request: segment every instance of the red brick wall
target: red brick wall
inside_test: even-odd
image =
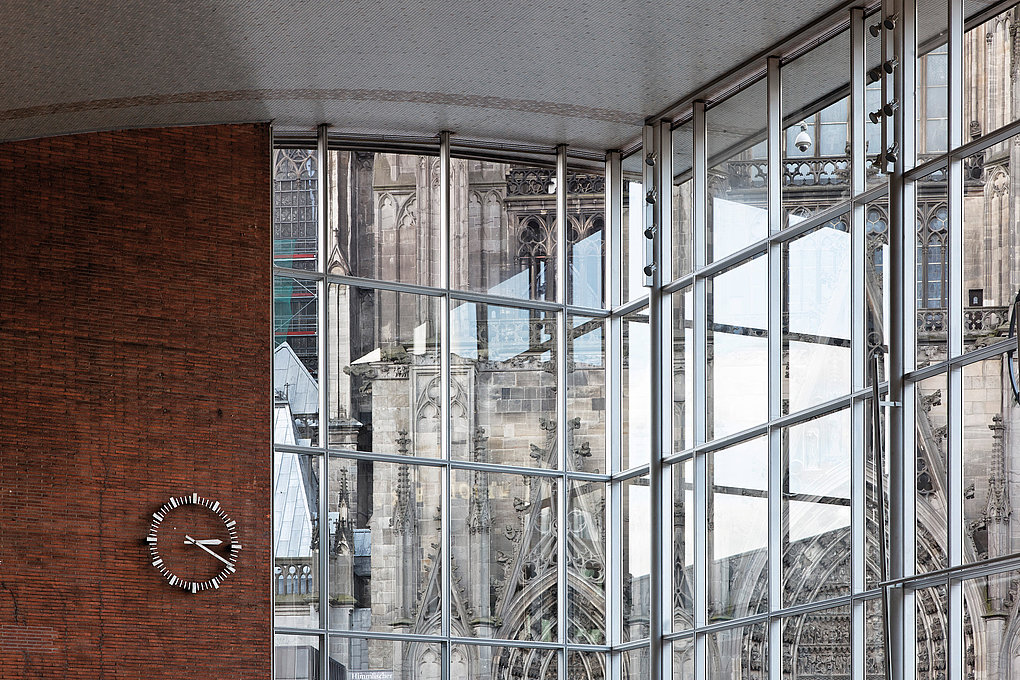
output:
[[[271,670],[270,363],[271,192],[269,126],[234,125],[100,133],[0,144],[0,540],[0,678],[269,678]],[[237,522],[242,545],[237,571],[220,589],[191,595],[169,585],[151,566],[144,540],[152,513],[170,496],[194,493],[218,500]]]

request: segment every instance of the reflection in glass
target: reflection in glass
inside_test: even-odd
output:
[[[648,638],[649,610],[650,531],[649,478],[646,476],[624,481],[621,486],[623,527],[622,536],[622,591],[623,595],[622,618],[622,642]]]
[[[708,280],[707,394],[708,402],[708,439],[719,438],[765,422],[767,417],[768,339],[767,259],[759,255]]]
[[[440,368],[439,354],[440,298],[329,284],[330,326],[327,330],[329,345],[329,444],[331,448],[394,454],[436,457],[440,456]]]
[[[328,551],[329,575],[329,628],[340,630],[401,632],[439,635],[441,611],[441,551],[435,547],[440,542],[439,501],[443,493],[439,468],[333,457],[330,461],[328,499],[329,524]]]
[[[764,238],[768,232],[767,202],[766,89],[765,80],[761,80],[706,112],[708,148],[708,244],[709,260],[714,261]]]
[[[878,111],[883,105],[882,93],[884,84],[888,93],[894,93],[896,72],[895,68],[892,74],[885,73],[884,69],[876,73],[877,79],[865,77],[865,100],[863,109],[856,112],[857,117],[864,118],[866,163],[866,188],[870,189],[888,182],[889,176],[887,170],[892,167],[888,164],[882,165],[880,157],[884,152],[882,133],[886,118],[882,117],[873,122],[869,114]],[[864,30],[865,48],[865,73],[873,73],[875,68],[882,68],[882,33],[874,37],[869,30]],[[864,24],[867,28],[881,20],[880,12],[864,18]],[[890,126],[887,130],[886,145],[892,145],[892,130]]]
[[[1017,589],[1020,584],[1020,571],[1006,571],[963,581],[964,617],[964,644],[955,652],[962,655],[964,660],[964,677],[976,680],[996,680],[1016,677],[1020,667],[1020,642],[1010,621],[1011,614],[1015,618]]]
[[[650,677],[649,672],[649,650],[646,646],[624,652],[621,656],[621,680],[644,680]]]
[[[882,582],[882,567],[879,541],[884,537],[888,548],[889,508],[888,510],[889,475],[888,434],[885,408],[879,409],[879,423],[882,435],[880,452],[875,450],[873,429],[874,425],[873,404],[871,398],[864,401],[865,487],[864,509],[865,535],[865,572],[866,588],[873,588]],[[880,528],[880,508],[884,508],[884,526]],[[879,453],[881,453],[883,466],[880,471],[878,467]],[[887,560],[886,577],[889,574]]]
[[[1020,412],[1013,401],[1009,378],[1003,371],[1003,361],[996,357],[965,366],[963,370],[963,474],[964,496],[963,519],[966,536],[963,555],[965,563],[995,558],[1017,552],[1018,548],[1011,520],[1013,509],[1019,503],[1014,497],[1016,484],[1011,480],[1018,465],[1017,447],[1013,440]]]
[[[673,680],[694,680],[695,676],[694,666],[695,662],[695,647],[693,639],[689,638],[675,639],[672,643],[673,672],[672,676]]]
[[[948,464],[946,452],[948,445],[948,391],[947,376],[943,374],[917,382],[915,411],[916,423],[916,503],[915,507],[916,523],[916,563],[918,572],[934,571],[947,567],[947,553],[949,524],[948,495]]]
[[[274,443],[286,445],[318,446],[319,430],[318,373],[318,295],[316,282],[277,276],[274,279],[274,346],[273,369],[274,405]]]
[[[920,588],[915,592],[916,642],[915,677],[919,680],[943,680],[947,679],[947,651],[949,615],[948,610],[948,593],[945,585],[928,588]]]
[[[865,677],[869,680],[873,678],[885,678],[885,638],[886,622],[881,599],[872,599],[865,602]]]
[[[920,160],[945,152],[948,144],[948,81],[949,67],[948,40],[948,4],[939,0],[916,0],[916,32],[917,44],[916,81],[918,88],[915,104],[917,131],[917,151]]]
[[[472,302],[454,302],[450,316],[451,338],[451,458],[553,468],[558,466],[558,450],[556,444],[556,316],[553,312]]]
[[[622,195],[621,278],[622,302],[627,302],[648,294],[644,284],[643,268],[647,260],[647,240],[644,235],[645,194],[643,187],[643,150],[629,155],[622,160]]]
[[[766,680],[768,673],[767,633],[765,624],[758,623],[752,625],[724,630],[706,635],[706,677],[710,680]]]
[[[947,304],[949,293],[949,234],[948,187],[945,170],[939,170],[918,180],[915,186],[916,198],[915,245],[916,325],[916,336],[917,368],[944,360],[947,354],[948,322]]]
[[[568,444],[567,466],[569,470],[588,472],[606,472],[606,428],[607,406],[605,358],[606,322],[602,319],[577,316],[568,316],[567,404]]]
[[[319,661],[320,638],[316,636],[305,636],[281,634],[277,633],[274,637],[274,643],[275,647],[273,659],[274,671],[273,680],[317,680],[320,676]]]
[[[726,449],[706,454],[708,527],[706,532],[708,617],[710,622],[750,615],[767,610],[768,482],[768,455],[766,439],[759,437]]]
[[[692,287],[688,287],[672,294],[672,381],[673,452],[680,452],[694,445],[694,430],[693,425],[695,406],[693,395],[695,378],[693,365],[694,343],[694,308]]]
[[[963,40],[963,141],[968,142],[1014,121],[1014,82],[1011,59],[1014,50],[1012,33],[1018,17],[1016,2],[1003,2],[996,14],[979,23],[973,17],[994,4],[988,0],[964,0],[964,15],[970,18]]]
[[[567,284],[568,304],[602,309],[605,251],[605,173],[589,170],[567,169]]]
[[[694,502],[693,459],[671,465],[672,481],[672,554],[673,604],[674,630],[684,630],[694,627]]]
[[[318,245],[317,193],[318,189],[317,166],[317,152],[313,149],[277,149],[273,151],[274,159],[273,208],[273,249],[274,265],[315,271]]]
[[[675,279],[692,272],[693,266],[693,203],[694,199],[693,160],[693,123],[687,123],[672,131],[673,164],[672,201],[672,270],[668,278]]]
[[[551,478],[455,469],[451,473],[450,521],[452,578],[455,582],[450,625],[463,636],[550,642],[557,639],[558,600],[557,531],[559,525],[556,483]],[[580,531],[583,538],[576,537],[575,555],[585,551],[597,555],[601,545],[594,516]],[[600,621],[600,614],[593,610],[592,621]]]
[[[274,454],[273,523],[274,555],[274,625],[287,627],[320,628],[319,592],[323,588],[319,566],[320,545],[318,539],[320,520],[318,505],[321,463],[321,456],[280,452]]]
[[[845,215],[783,244],[785,299],[783,339],[783,355],[785,359],[784,412],[794,412],[849,392],[851,350],[850,346],[851,254],[849,215]]]
[[[455,644],[451,646],[451,665],[449,678],[459,680],[494,680],[498,678],[526,678],[530,680],[558,680],[559,651],[552,649],[536,649],[479,645]],[[599,665],[599,654],[580,652],[572,652],[571,659],[582,664],[592,674],[580,677],[602,680],[605,664]]]
[[[786,469],[783,509],[787,533],[783,557],[783,601],[786,606],[846,595],[850,592],[851,514],[850,491],[851,466],[850,445],[850,412],[843,410],[784,429],[783,435]]]
[[[381,677],[387,680],[441,680],[442,657],[440,643],[417,643],[364,638],[351,638],[331,637],[329,643],[329,667],[327,677],[331,680],[359,678],[371,679]]]
[[[330,197],[328,254],[327,271],[336,274],[431,286],[439,286],[440,220],[439,211],[440,165],[438,156],[352,151],[330,151],[328,158]]]
[[[570,650],[567,654],[567,679],[577,678],[587,680],[605,680],[607,671],[606,666],[606,654],[599,652],[577,651]]]
[[[851,611],[849,606],[842,606],[782,619],[783,658],[783,677],[798,678],[850,678],[852,661],[851,644]]]
[[[568,642],[590,644],[606,644],[605,598],[606,578],[606,487],[604,483],[570,481],[567,512],[566,550],[567,556],[568,600],[567,607]]]
[[[647,309],[626,316],[623,320],[623,337],[622,400],[621,409],[622,433],[621,470],[648,464],[651,444],[651,395],[649,350],[650,341]]]
[[[964,159],[963,164],[963,258],[963,292],[965,296],[963,316],[964,352],[978,349],[1007,336],[1010,307],[1017,293],[1016,268],[1007,254],[1016,242],[1017,210],[1014,206],[1017,190],[1011,176],[1011,149],[1015,149],[1020,138],[1013,137]]]
[[[863,297],[864,303],[866,340],[865,345],[865,362],[869,361],[877,347],[888,347],[890,324],[890,289],[888,285],[889,275],[889,225],[888,198],[884,197],[865,206],[865,223],[864,227],[865,241],[865,288]],[[888,352],[883,350],[879,373],[879,382],[885,382],[888,378]],[[871,385],[870,365],[865,365],[865,384]]]
[[[850,41],[848,29],[782,67],[783,110],[784,114],[782,199],[784,226],[792,226],[817,213],[849,199],[851,167],[849,132]]]

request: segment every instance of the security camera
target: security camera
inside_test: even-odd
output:
[[[808,151],[812,143],[808,140],[802,140],[795,143],[798,150],[802,153]]]

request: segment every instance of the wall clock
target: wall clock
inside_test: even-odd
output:
[[[210,589],[218,589],[223,581],[236,570],[236,563],[241,548],[235,523],[222,509],[219,502],[204,498],[195,493],[189,496],[172,497],[154,513],[146,539],[153,565],[171,585],[192,593]]]

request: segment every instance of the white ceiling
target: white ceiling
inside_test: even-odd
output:
[[[643,119],[707,84],[845,2],[841,0],[701,0],[675,3],[647,0],[567,0],[500,2],[489,0],[375,0],[186,0],[133,2],[1,0],[0,13],[0,140],[126,127],[273,120],[279,130],[309,130],[322,121],[343,132],[430,135],[447,128],[464,137],[543,144],[568,143],[591,149],[614,148],[638,136]]]

